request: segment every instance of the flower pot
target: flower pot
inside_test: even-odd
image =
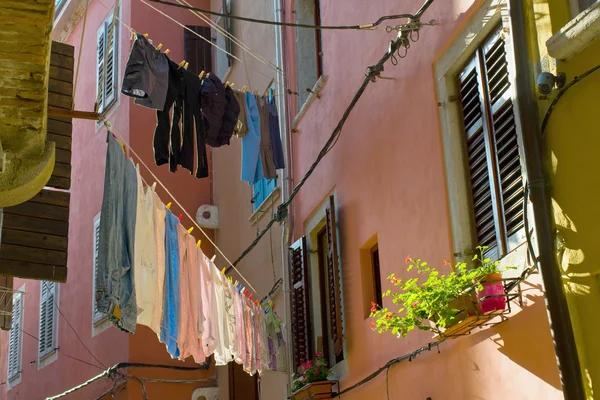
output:
[[[306,385],[292,394],[290,398],[292,400],[302,400],[325,399],[331,399],[332,393],[332,388],[333,382],[328,380],[324,380],[326,381],[312,382]]]
[[[478,300],[477,307],[479,312],[484,315],[495,311],[504,311],[505,309],[507,300],[504,287],[502,280],[502,273],[495,273],[484,276],[479,280],[483,288],[481,291],[477,290],[477,296]]]
[[[436,321],[437,323],[438,318],[434,317],[430,320],[430,324],[435,331],[443,332],[448,329],[458,324],[470,316],[478,314],[474,305],[477,299],[473,295],[465,294],[460,297],[456,299],[449,303],[449,308],[459,310],[451,324],[449,324],[444,328],[437,326]]]

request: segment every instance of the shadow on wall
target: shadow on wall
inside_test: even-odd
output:
[[[541,284],[534,284],[526,281],[521,284],[524,305],[520,313],[509,315],[506,321],[494,328],[480,331],[472,335],[473,345],[489,339],[498,346],[497,350],[507,357],[513,362],[558,390],[562,390],[549,326],[545,306]],[[481,370],[478,364],[471,360],[472,370],[476,372]],[[518,305],[512,304],[513,310],[518,309]]]

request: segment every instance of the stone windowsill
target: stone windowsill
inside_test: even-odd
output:
[[[319,95],[325,83],[326,79],[323,74],[317,81],[308,97],[298,113],[292,122],[291,127],[292,132],[294,133],[298,131],[298,127],[300,123],[307,111],[310,106]]]
[[[256,225],[256,223],[266,215],[271,215],[271,209],[272,205],[276,205],[277,201],[280,197],[281,193],[280,187],[276,187],[266,198],[260,205],[253,213],[249,218],[252,225]]]
[[[546,44],[549,55],[558,60],[567,60],[573,57],[582,51],[595,40],[600,39],[600,1],[596,3],[578,15],[549,39]]]

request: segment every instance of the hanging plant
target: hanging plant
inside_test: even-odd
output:
[[[392,303],[398,307],[394,311],[387,308],[380,308],[371,301],[371,328],[379,333],[390,332],[398,337],[406,337],[409,332],[416,329],[442,334],[443,330],[459,322],[467,316],[494,311],[505,307],[506,299],[501,279],[500,271],[499,262],[476,255],[472,259],[473,268],[469,268],[465,262],[457,263],[449,274],[444,275],[421,259],[406,258],[407,271],[416,270],[420,276],[403,281],[392,274],[388,277],[395,289],[384,292],[382,297],[392,297]],[[478,252],[482,254],[486,247],[478,247]],[[450,266],[450,262],[444,260],[444,267]],[[480,303],[478,298],[484,299]]]

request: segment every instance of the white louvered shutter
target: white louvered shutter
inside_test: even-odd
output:
[[[9,345],[8,368],[8,379],[11,380],[18,377],[21,371],[21,353],[22,335],[21,331],[22,327],[23,303],[23,297],[22,293],[15,293],[13,296],[13,312],[12,325],[9,334]]]
[[[112,13],[111,13],[105,22],[105,35],[106,37],[105,52],[106,72],[104,82],[104,106],[105,110],[116,98],[116,88],[117,76],[116,53],[117,31],[118,31],[116,23],[114,29],[111,29],[113,20]]]
[[[104,109],[104,86],[102,82],[102,76],[104,67],[105,59],[105,44],[106,36],[105,23],[103,23],[98,30],[97,35],[97,63],[96,67],[97,75],[96,85],[97,91],[98,113],[101,113]]]
[[[55,303],[57,284],[58,283],[46,281],[41,281],[40,317],[38,357],[41,358],[53,352],[56,346],[56,338]]]
[[[102,319],[105,316],[97,310],[96,296],[95,292],[99,278],[98,263],[99,238],[100,228],[100,214],[94,219],[94,251],[93,255],[94,271],[94,282],[93,289],[94,287],[93,300],[93,321],[96,322]]]

